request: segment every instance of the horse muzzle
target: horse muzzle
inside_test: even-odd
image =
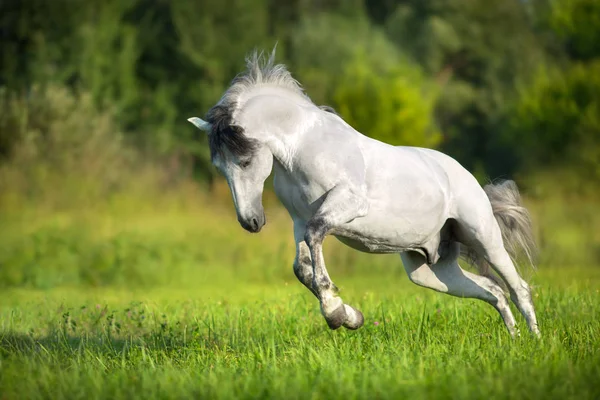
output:
[[[263,213],[254,215],[248,218],[238,217],[238,221],[243,228],[249,232],[254,233],[258,233],[266,223],[266,218],[264,212]]]

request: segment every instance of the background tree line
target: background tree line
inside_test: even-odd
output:
[[[174,170],[210,182],[213,178],[206,141],[185,121],[188,116],[204,114],[218,99],[234,75],[242,70],[244,55],[254,48],[270,49],[278,42],[278,60],[285,62],[316,103],[333,105],[349,123],[367,135],[395,144],[435,147],[451,154],[481,178],[558,169],[572,171],[583,180],[600,178],[600,2],[596,0],[369,0],[201,0],[1,0],[0,13],[0,163],[5,163],[23,153],[63,160],[76,152],[98,158],[97,165],[112,159],[116,142],[141,154],[164,160]],[[89,138],[106,137],[91,144],[86,144]],[[59,130],[53,121],[62,121]]]

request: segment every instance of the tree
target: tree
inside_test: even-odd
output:
[[[443,149],[459,159],[467,168],[474,169],[481,165],[486,167],[488,174],[498,175],[512,172],[512,165],[506,162],[506,155],[498,151],[497,139],[500,135],[500,127],[514,95],[515,85],[520,81],[527,81],[542,55],[523,3],[517,0],[490,2],[486,0],[434,0],[426,2],[415,0],[401,1],[385,22],[387,34],[400,48],[412,56],[438,83],[441,91],[436,107],[436,116],[444,136]]]
[[[367,135],[393,145],[436,147],[440,142],[441,136],[435,125],[433,117],[436,89],[433,85],[427,84],[418,67],[407,64],[398,64],[389,70],[379,71],[373,68],[362,57],[358,57],[347,66],[334,95],[335,104],[341,114],[350,125]]]
[[[359,16],[351,18],[331,13],[321,13],[317,15],[307,15],[301,20],[296,28],[292,43],[290,56],[292,63],[292,71],[296,72],[311,98],[318,103],[331,102],[336,89],[340,84],[340,78],[344,72],[346,66],[356,61],[359,56],[371,67],[381,71],[389,68],[398,62],[400,55],[396,48],[385,36],[381,30],[374,26],[363,16]]]
[[[589,60],[594,58],[600,56],[600,3],[596,0],[580,0],[558,1],[555,0],[550,2],[550,10],[548,18],[548,23],[550,27],[562,42],[567,52],[571,58],[579,60]]]
[[[531,85],[522,89],[519,98],[514,107],[514,111],[508,136],[512,143],[519,143],[519,152],[527,168],[536,168],[560,165],[574,167],[585,177],[600,179],[600,60],[585,64],[581,63],[575,64],[566,71],[541,69]]]

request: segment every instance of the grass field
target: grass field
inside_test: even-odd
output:
[[[536,273],[524,273],[532,286],[543,338],[538,341],[529,336],[520,317],[521,337],[512,341],[493,308],[481,302],[454,298],[414,286],[408,280],[397,255],[371,256],[348,250],[332,239],[325,242],[327,266],[345,301],[365,312],[365,326],[357,331],[330,331],[320,314],[317,301],[294,277],[291,266],[294,254],[290,220],[279,208],[269,207],[269,223],[260,235],[245,234],[237,224],[230,205],[209,204],[196,192],[149,200],[113,199],[100,205],[59,209],[13,201],[0,214],[0,399],[236,398],[328,399],[332,398],[565,399],[600,399],[600,268],[559,265],[568,255],[582,253],[571,245],[594,235],[575,229],[561,229],[560,243],[571,243],[554,258],[558,265],[544,262]],[[546,229],[546,247],[556,249],[552,229]],[[589,216],[598,219],[594,206],[588,206]],[[560,214],[544,213],[544,222]]]
[[[412,286],[399,270],[375,277],[338,277],[346,300],[365,312],[366,325],[358,331],[329,331],[319,313],[316,301],[292,277],[281,284],[247,285],[240,280],[216,286],[207,281],[193,289],[159,288],[150,290],[98,289],[11,290],[4,292],[0,301],[0,398],[76,398],[97,399],[136,398],[402,398],[458,398],[597,399],[600,395],[600,320],[600,273],[587,270],[542,271],[534,277],[535,297],[544,339],[537,341],[525,333],[516,340],[510,339],[494,309],[477,301],[456,299]]]

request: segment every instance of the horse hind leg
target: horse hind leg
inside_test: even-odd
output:
[[[530,331],[538,337],[540,333],[529,286],[520,276],[509,254],[504,245],[500,228],[491,210],[478,213],[475,207],[470,207],[468,217],[460,219],[455,232],[460,242],[466,245],[475,252],[476,256],[488,263],[505,282],[510,292],[510,297],[526,320]]]
[[[499,313],[505,325],[511,336],[516,335],[515,320],[504,292],[499,285],[487,277],[477,275],[464,270],[458,265],[459,244],[453,241],[450,253],[433,265],[428,265],[424,256],[416,252],[407,252],[401,253],[401,258],[410,280],[415,284],[457,297],[480,299],[492,305]]]
[[[518,273],[510,256],[504,247],[501,239],[496,238],[491,244],[485,243],[480,247],[479,252],[483,258],[487,261],[506,283],[510,293],[510,297],[526,320],[530,331],[537,336],[541,336],[538,325],[529,285],[524,281]]]

